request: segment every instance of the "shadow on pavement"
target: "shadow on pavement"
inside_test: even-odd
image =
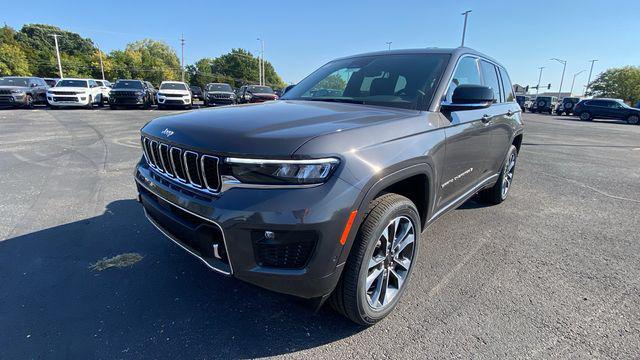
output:
[[[32,358],[249,358],[283,354],[318,346],[353,335],[362,329],[325,307],[316,315],[304,301],[266,291],[213,272],[165,238],[145,220],[141,207],[133,200],[121,200],[110,203],[103,215],[0,241],[0,359]],[[124,253],[139,253],[143,259],[128,267],[96,271],[89,268],[96,261]]]

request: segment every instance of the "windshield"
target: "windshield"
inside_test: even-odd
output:
[[[271,88],[267,86],[248,86],[247,89],[249,92],[256,93],[267,93],[272,94],[274,93],[272,89],[273,88]]]
[[[134,81],[136,80],[131,81],[127,81],[119,80],[121,81],[117,81],[113,87],[113,89],[143,89],[143,85],[141,81]]]
[[[87,82],[86,80],[71,80],[63,79],[59,81],[58,82],[55,87],[88,87]]]
[[[186,88],[184,84],[178,83],[163,83],[160,87],[161,90],[186,90]]]
[[[409,109],[423,108],[432,97],[439,79],[449,58],[449,54],[399,54],[395,55],[378,55],[344,59],[331,62],[325,65],[310,75],[290,90],[282,97],[286,100],[303,100],[345,102],[376,105]]]
[[[27,87],[28,85],[28,79],[22,78],[0,78],[0,86],[12,86]]]
[[[197,86],[191,86],[190,89],[195,92],[201,92],[201,88]]]
[[[207,91],[214,91],[231,92],[233,91],[230,85],[226,84],[209,84],[207,87]]]

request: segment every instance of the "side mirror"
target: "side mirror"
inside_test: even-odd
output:
[[[458,85],[454,91],[452,97],[452,102],[449,104],[443,104],[442,107],[450,111],[469,110],[486,108],[492,105],[495,100],[493,90],[487,86],[475,85]]]
[[[291,85],[289,85],[284,88],[281,95],[284,95],[285,94],[294,87],[295,87],[295,84]]]
[[[30,86],[31,87],[36,87],[39,85],[35,83],[31,83]]]

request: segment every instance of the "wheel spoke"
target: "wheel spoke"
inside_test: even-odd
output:
[[[377,279],[383,274],[384,270],[385,269],[376,269],[370,274],[368,276],[366,280],[366,290],[368,290],[376,279]]]
[[[406,237],[409,232],[413,229],[410,223],[406,222],[401,228],[400,234],[396,233],[396,237],[394,239],[392,244],[392,248],[395,248],[398,244],[401,241]]]
[[[411,264],[411,260],[407,258],[401,258],[396,255],[393,260],[396,264],[400,265],[403,269],[408,270],[409,270],[410,264]]]
[[[413,243],[415,239],[415,237],[413,233],[413,231],[409,232],[402,241],[400,241],[396,247],[395,252],[396,254],[400,254],[408,245]]]
[[[369,268],[367,269],[371,270],[372,268],[376,267],[382,263],[385,259],[385,257],[383,256],[380,255],[372,257],[372,258],[369,263]]]
[[[371,296],[371,303],[372,305],[377,307],[383,305],[380,301],[381,297],[386,289],[385,278],[387,277],[383,276],[382,277],[376,284],[376,286]],[[381,274],[383,274],[383,271],[381,271]]]
[[[401,288],[404,281],[404,278],[394,270],[390,270],[390,275],[394,277],[396,280],[397,285],[397,289],[399,289]]]

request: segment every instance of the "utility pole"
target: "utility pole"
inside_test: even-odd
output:
[[[103,64],[102,53],[99,46],[97,45],[99,53],[100,66],[101,68],[102,80],[105,80],[105,77]]]
[[[257,38],[258,42],[259,40],[261,44],[261,53],[259,61],[259,69],[260,85],[264,85],[266,84],[266,80],[264,64],[264,40],[260,38]]]
[[[388,49],[390,52],[392,42],[386,42],[386,44],[388,45]]]
[[[461,47],[464,47],[465,42],[466,30],[467,26],[467,22],[468,14],[473,11],[472,10],[468,10],[460,14],[464,16],[464,21],[462,37]]]
[[[567,61],[556,58],[553,58],[549,60],[553,60],[563,64],[563,71],[562,73],[560,85],[558,93],[558,100],[560,99],[563,82],[565,72],[566,68]]]
[[[536,87],[536,94],[537,96],[539,92],[539,88],[541,80],[543,69],[546,67],[539,67],[539,76],[538,83]]]
[[[571,86],[570,95],[572,95],[572,93],[574,86],[576,77],[580,74],[586,71],[587,70],[582,70],[578,72],[573,75],[573,78]]]
[[[586,96],[586,92],[588,91],[592,74],[594,63],[598,61],[597,59],[593,59],[593,60],[588,61],[591,62],[591,65],[588,78],[587,84],[584,91],[583,96]]]
[[[54,37],[54,39],[56,50],[57,58],[59,73],[61,79],[63,78],[63,74],[61,64],[59,48],[58,41],[59,34],[51,34],[49,35]]]
[[[185,80],[184,58],[184,49],[185,41],[183,33],[182,32],[180,40],[181,42],[181,77],[183,83]]]

